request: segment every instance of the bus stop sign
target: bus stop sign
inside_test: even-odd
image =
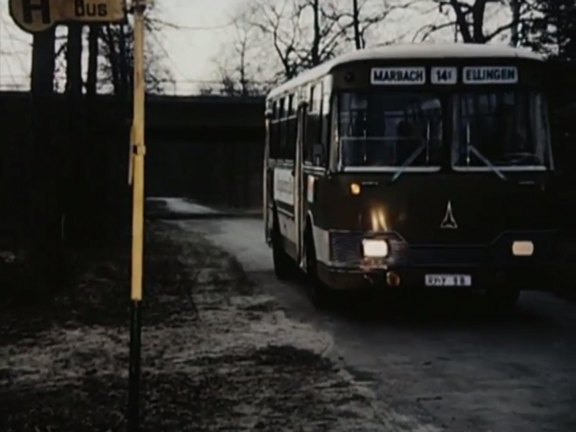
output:
[[[99,23],[122,22],[125,18],[125,0],[9,0],[9,10],[14,22],[24,31],[31,33],[44,31],[59,23],[78,22]]]

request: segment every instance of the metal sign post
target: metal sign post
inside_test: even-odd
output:
[[[146,7],[146,0],[133,0],[134,20],[134,84],[133,111],[131,168],[133,189],[132,259],[131,286],[131,317],[129,387],[128,428],[129,432],[136,432],[139,428],[140,361],[141,355],[141,304],[143,292],[142,286],[143,282],[144,213],[144,166],[145,150],[144,131],[145,115],[144,36],[145,32],[144,21],[144,14]]]

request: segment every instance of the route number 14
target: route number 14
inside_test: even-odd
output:
[[[431,71],[431,76],[432,84],[446,85],[451,84],[457,84],[457,68],[453,67],[433,67]]]

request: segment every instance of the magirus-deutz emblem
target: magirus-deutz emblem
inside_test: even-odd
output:
[[[458,229],[458,225],[455,219],[454,214],[452,208],[451,201],[448,201],[446,211],[444,218],[441,223],[440,226],[441,229]]]

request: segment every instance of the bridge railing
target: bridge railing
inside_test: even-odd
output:
[[[200,95],[229,96],[264,96],[277,83],[273,82],[255,82],[251,81],[244,84],[211,80],[155,80],[148,83],[148,93],[171,96],[196,96]],[[0,91],[21,91],[26,92],[30,90],[30,80],[29,76],[20,75],[18,76],[0,74]],[[112,94],[113,90],[112,86],[108,84],[102,84],[98,90],[99,94]],[[56,79],[54,88],[57,93],[62,93],[65,87],[65,83],[60,79]]]

